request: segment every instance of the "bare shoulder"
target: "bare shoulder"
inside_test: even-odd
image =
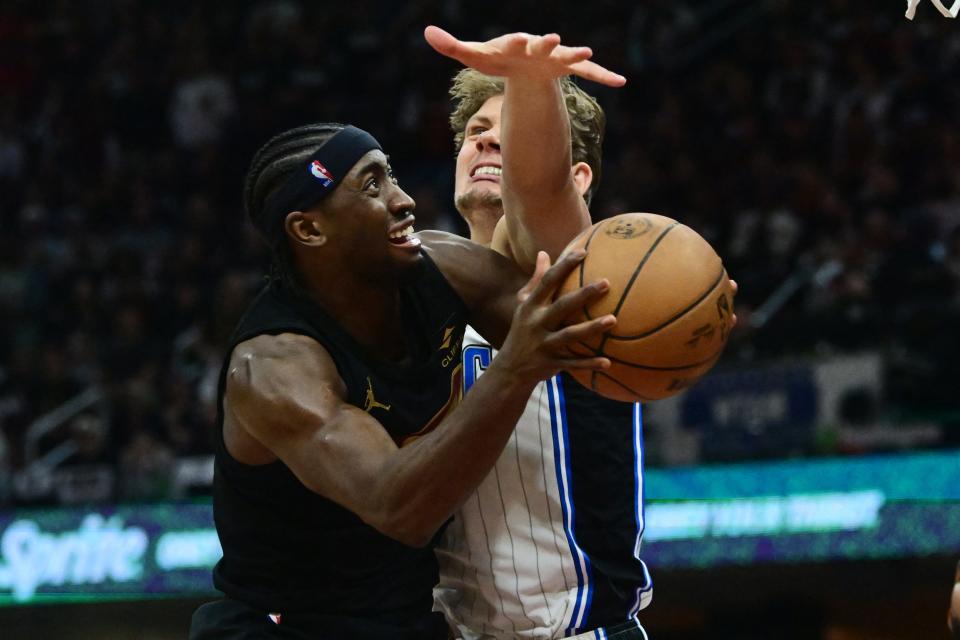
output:
[[[436,230],[425,230],[417,233],[423,247],[434,261],[438,263],[471,255],[481,257],[488,249],[466,238],[452,233]]]
[[[324,388],[335,395],[342,397],[346,395],[345,385],[332,358],[322,345],[310,337],[292,333],[283,333],[275,335],[262,334],[238,344],[233,350],[227,372],[227,391],[234,401],[258,400],[269,406],[307,382],[315,388]]]
[[[513,294],[522,287],[526,279],[516,266],[502,255],[484,246],[457,235],[440,231],[423,231],[418,234],[422,242],[423,247],[447,279],[471,308],[475,302],[483,302],[491,295],[503,293]]]
[[[253,360],[263,360],[282,359],[302,357],[307,361],[312,360],[311,356],[329,357],[325,350],[316,340],[305,335],[290,333],[261,334],[240,343],[233,350],[231,357],[231,368]]]

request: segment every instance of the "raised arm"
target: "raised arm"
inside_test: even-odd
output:
[[[514,319],[501,353],[463,401],[433,432],[399,449],[379,422],[360,409],[345,402],[346,389],[328,352],[312,339],[295,335],[259,336],[236,346],[231,358],[225,398],[226,417],[285,463],[307,488],[340,504],[383,533],[409,545],[423,546],[445,521],[487,474],[506,442],[536,382],[563,368],[603,368],[610,365],[605,358],[571,359],[565,345],[608,330],[615,322],[611,316],[554,331],[574,309],[603,293],[605,287],[590,286],[551,302],[554,290],[580,258],[574,255],[548,271],[544,254],[539,269],[511,310],[502,304],[500,313],[511,313]]]
[[[611,86],[621,86],[626,79],[588,60],[591,54],[590,48],[561,46],[558,35],[535,36],[527,34],[510,34],[482,43],[464,42],[435,27],[428,27],[424,35],[436,50],[484,73],[505,77],[505,91],[501,117],[501,139],[503,164],[502,195],[504,214],[494,232],[492,248],[511,258],[526,272],[532,272],[538,250],[545,250],[555,259],[574,236],[590,224],[590,215],[581,193],[590,184],[590,167],[582,162],[572,171],[570,122],[558,78],[573,74]]]
[[[572,174],[570,121],[557,78],[531,76],[526,78],[507,76],[501,118],[501,133],[503,168],[502,187],[503,215],[494,232],[492,248],[511,257],[521,269],[529,270],[538,250],[545,250],[554,260],[572,239],[591,224],[590,212]]]

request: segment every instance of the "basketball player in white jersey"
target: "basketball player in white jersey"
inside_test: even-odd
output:
[[[437,549],[441,574],[434,605],[444,613],[459,638],[472,639],[585,637],[627,640],[647,637],[635,616],[652,598],[652,581],[639,555],[643,528],[643,448],[640,406],[604,400],[563,373],[538,385],[494,469],[454,518]],[[560,38],[513,34],[482,43],[464,43],[443,32],[429,27],[425,35],[434,49],[469,66],[456,77],[451,92],[459,104],[451,119],[457,136],[456,205],[470,227],[471,239],[499,251],[530,272],[538,250],[546,250],[554,259],[577,233],[591,225],[587,202],[599,177],[604,115],[595,101],[570,82],[548,55]],[[468,326],[463,348],[465,393],[496,353]]]

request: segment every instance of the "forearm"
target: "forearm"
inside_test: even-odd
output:
[[[388,521],[381,528],[400,540],[418,546],[426,543],[488,474],[509,438],[533,390],[534,383],[518,381],[506,367],[501,368],[495,360],[487,371],[476,382],[458,407],[446,417],[433,432],[397,451],[385,466],[378,488],[379,510]]]
[[[507,79],[502,112],[502,150],[503,164],[502,195],[504,207],[507,251],[501,251],[512,257],[523,270],[531,272],[537,251],[544,250],[555,260],[570,240],[590,223],[588,213],[571,175],[571,143],[569,118],[558,79]]]
[[[506,78],[501,125],[503,168],[503,188],[505,204],[508,200],[527,205],[532,198],[561,189],[570,179],[571,153],[570,125],[558,78]]]

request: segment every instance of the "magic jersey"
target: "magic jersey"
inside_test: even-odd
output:
[[[435,605],[465,640],[480,638],[558,638],[620,624],[633,618],[652,599],[652,580],[639,556],[643,529],[643,447],[640,405],[610,401],[582,387],[569,375],[561,374],[538,384],[494,468],[455,516],[442,537],[436,551],[440,566],[440,582],[434,591]],[[463,352],[464,390],[465,394],[496,353],[471,326],[466,329]]]

